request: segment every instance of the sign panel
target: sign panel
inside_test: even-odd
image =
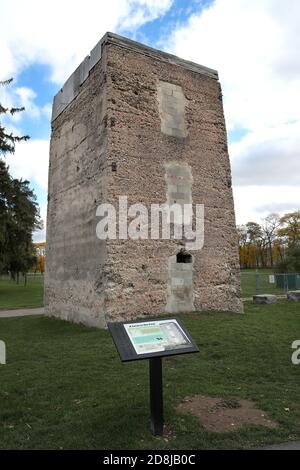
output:
[[[108,323],[108,327],[111,334],[120,357],[123,362],[128,361],[140,360],[181,354],[186,354],[199,352],[198,348],[187,331],[184,326],[178,318],[162,318],[147,321],[141,320],[112,323]]]
[[[167,320],[162,320],[146,322],[130,323],[124,324],[124,327],[137,354],[142,354],[151,353],[190,347],[193,346],[178,323],[176,319],[169,319]]]
[[[270,284],[274,284],[275,282],[275,276],[273,275],[269,275],[269,282]]]

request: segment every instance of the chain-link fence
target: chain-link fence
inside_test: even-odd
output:
[[[241,271],[241,293],[242,297],[251,297],[257,294],[270,294],[283,295],[290,290],[300,290],[300,273],[276,274],[278,273],[269,272]],[[44,275],[40,273],[26,273],[27,281],[27,285],[32,284],[43,284],[44,280]],[[7,282],[16,282],[11,280],[10,276],[6,275],[0,275],[0,282],[6,283]],[[24,276],[20,274],[19,279],[19,284],[24,284],[25,282]]]
[[[284,295],[287,291],[292,290],[300,290],[300,273],[293,273],[281,274],[269,272],[257,272],[241,272],[241,283],[242,297],[251,297],[257,294],[269,294]]]
[[[26,283],[27,285],[30,284],[43,284],[44,276],[43,274],[39,273],[27,273],[24,277],[21,273],[19,276],[19,280],[18,281],[21,285]],[[4,283],[15,282],[16,282],[16,278],[15,280],[12,279],[10,275],[4,274],[0,276],[0,282]]]

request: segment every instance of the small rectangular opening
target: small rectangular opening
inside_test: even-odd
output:
[[[183,252],[179,252],[176,257],[176,262],[179,263],[192,263],[192,255],[188,253]]]

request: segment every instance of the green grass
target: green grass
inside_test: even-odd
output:
[[[258,272],[259,273],[270,274],[274,273],[274,268],[245,268],[240,270],[242,271],[240,272],[249,273],[254,273]]]
[[[0,338],[7,344],[7,365],[0,365],[0,449],[46,448],[51,449],[181,449],[246,448],[300,438],[300,367],[291,364],[292,342],[300,337],[300,310],[298,304],[282,301],[274,305],[257,305],[246,303],[246,314],[207,313],[182,315],[181,318],[202,351],[196,354],[163,359],[164,374],[165,421],[172,427],[173,436],[169,441],[153,437],[149,430],[149,409],[148,360],[124,364],[120,361],[108,331],[88,328],[40,316],[0,319]],[[279,424],[277,429],[269,429],[259,426],[248,426],[230,433],[207,432],[194,416],[176,413],[176,405],[185,396],[197,393],[223,397],[228,400],[251,399]]]
[[[39,276],[35,278],[29,277],[27,286],[25,287],[22,279],[18,285],[15,281],[5,279],[0,279],[0,309],[28,308],[33,307],[39,307],[43,306],[43,278]]]
[[[14,281],[0,279],[0,309],[8,309],[32,307],[39,307],[43,306],[43,278],[41,277],[34,278],[30,277],[26,288],[22,280],[18,286]],[[275,284],[270,284],[268,276],[274,272],[270,269],[259,269],[260,283],[260,288],[259,292],[256,292],[256,284],[255,269],[246,269],[241,271],[241,281],[242,297],[250,297],[258,293],[270,293],[279,295],[285,293],[283,289],[277,288]]]

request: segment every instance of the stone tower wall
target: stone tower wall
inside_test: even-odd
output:
[[[45,305],[47,313],[68,320],[101,327],[105,326],[104,311],[104,266],[106,258],[106,243],[96,238],[96,207],[106,200],[107,185],[105,172],[107,155],[107,133],[106,116],[107,112],[105,58],[104,55],[94,68],[78,95],[52,123],[49,172],[46,253],[47,264],[45,276]]]
[[[151,49],[120,37],[109,34],[101,42],[101,58],[89,71],[87,58],[54,100],[49,179],[49,196],[47,242],[46,304],[49,314],[101,327],[109,320],[127,319],[170,312],[212,310],[242,311],[239,288],[239,268],[230,167],[220,85],[216,72]],[[128,196],[128,206],[140,202],[149,208],[151,204],[174,203],[181,205],[190,202],[204,205],[204,244],[201,250],[191,251],[190,263],[177,263],[177,254],[185,245],[184,240],[114,240],[100,241],[96,236],[96,208],[102,202],[111,203],[118,209],[119,196]]]

